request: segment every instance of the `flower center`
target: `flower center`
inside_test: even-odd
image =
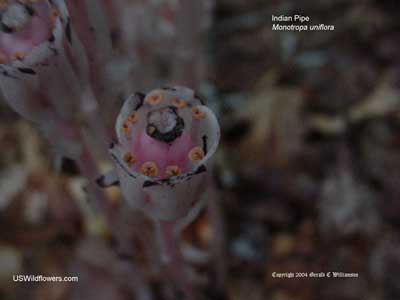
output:
[[[147,126],[146,130],[148,135],[153,138],[160,141],[170,144],[176,139],[181,136],[184,128],[184,120],[179,116],[175,107],[165,107],[160,109],[149,112],[147,116]]]
[[[29,24],[34,13],[32,8],[18,3],[11,3],[1,15],[1,20],[2,30],[7,33],[11,33],[17,31],[19,31],[26,27]]]

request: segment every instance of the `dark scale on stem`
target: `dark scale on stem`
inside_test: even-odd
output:
[[[196,175],[207,171],[206,167],[203,165],[201,165],[194,173],[194,175]]]
[[[25,5],[25,8],[27,12],[30,16],[34,16],[35,12],[33,8],[34,7],[28,6],[30,5]]]
[[[147,180],[147,182],[146,180],[143,184],[143,188],[149,187],[157,185],[159,185],[159,183],[157,182]]]
[[[176,91],[176,89],[172,87],[164,86],[166,87],[162,87],[163,90],[172,91]]]
[[[199,96],[196,92],[194,95],[195,98],[199,100],[202,105],[206,105],[205,101],[204,101],[203,97]]]
[[[206,135],[204,135],[203,137],[202,135],[203,146],[203,150],[204,154],[207,154],[208,150],[208,143],[207,141],[208,139]]]
[[[146,95],[145,94],[140,92],[136,92],[135,94],[135,98],[136,96],[139,100],[139,102],[136,106],[134,110],[136,111],[137,110],[142,106]]]
[[[68,19],[65,29],[66,36],[69,43],[72,44],[72,36],[71,27],[70,20]]]
[[[96,182],[99,187],[103,188],[107,188],[113,186],[119,186],[120,184],[119,180],[117,180],[110,182],[106,182],[106,177],[103,175],[102,175],[96,179]]]
[[[18,68],[19,71],[26,74],[32,75],[36,75],[36,73],[33,69],[29,68]]]
[[[49,46],[49,49],[52,51],[55,56],[57,56],[59,52],[58,51],[54,46],[53,48],[50,44]]]

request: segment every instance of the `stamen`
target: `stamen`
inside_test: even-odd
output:
[[[194,163],[196,163],[200,161],[204,158],[205,155],[203,149],[200,147],[195,147],[189,152],[188,156],[190,160]]]
[[[145,102],[151,105],[152,106],[158,105],[162,100],[163,99],[163,95],[161,94],[153,94],[151,95],[150,95],[145,98]]]
[[[148,125],[147,132],[150,136],[155,133],[156,129],[156,127],[151,125],[149,127]]]
[[[26,54],[19,52],[17,52],[13,54],[11,58],[13,60],[20,60],[24,59],[25,55]]]
[[[182,172],[180,168],[177,166],[167,166],[165,172],[165,176],[168,178],[175,176],[179,176]]]
[[[50,18],[52,22],[55,22],[56,20],[59,16],[59,12],[55,9],[53,9],[51,13]]]
[[[175,98],[171,100],[171,104],[177,108],[182,108],[186,107],[187,103],[186,101],[181,99]]]
[[[158,174],[158,168],[155,162],[148,161],[150,162],[146,162],[141,166],[140,171],[140,172],[149,177],[156,177]]]
[[[196,106],[197,107],[193,107],[192,110],[193,115],[194,119],[199,120],[203,120],[205,118],[205,114],[200,108]]]
[[[133,112],[128,118],[128,122],[132,123],[136,123],[139,117],[138,113],[137,112]]]
[[[132,167],[133,165],[137,160],[135,156],[128,152],[129,153],[125,153],[123,157],[123,160],[127,163],[129,167]]]
[[[129,134],[130,132],[129,122],[126,121],[122,126],[121,128],[121,132],[124,134]]]
[[[4,54],[0,52],[0,64],[5,64],[7,62],[7,58]]]

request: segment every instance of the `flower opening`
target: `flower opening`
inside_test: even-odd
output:
[[[209,160],[216,150],[220,137],[219,126],[214,114],[197,98],[192,90],[184,87],[174,87],[151,91],[146,97],[138,94],[127,99],[117,119],[116,127],[119,143],[110,149],[111,154],[117,168],[118,175],[125,198],[135,206],[141,208],[157,219],[172,220],[185,216],[201,193],[198,187],[203,183]],[[133,114],[135,122],[130,121]]]

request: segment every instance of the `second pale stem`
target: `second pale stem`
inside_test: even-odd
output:
[[[161,240],[161,244],[162,258],[164,264],[166,265],[167,271],[179,288],[184,295],[184,300],[194,300],[195,298],[193,289],[188,276],[185,271],[186,267],[182,254],[179,247],[179,234],[175,233],[176,222],[160,221],[159,220],[158,225],[159,235]]]

